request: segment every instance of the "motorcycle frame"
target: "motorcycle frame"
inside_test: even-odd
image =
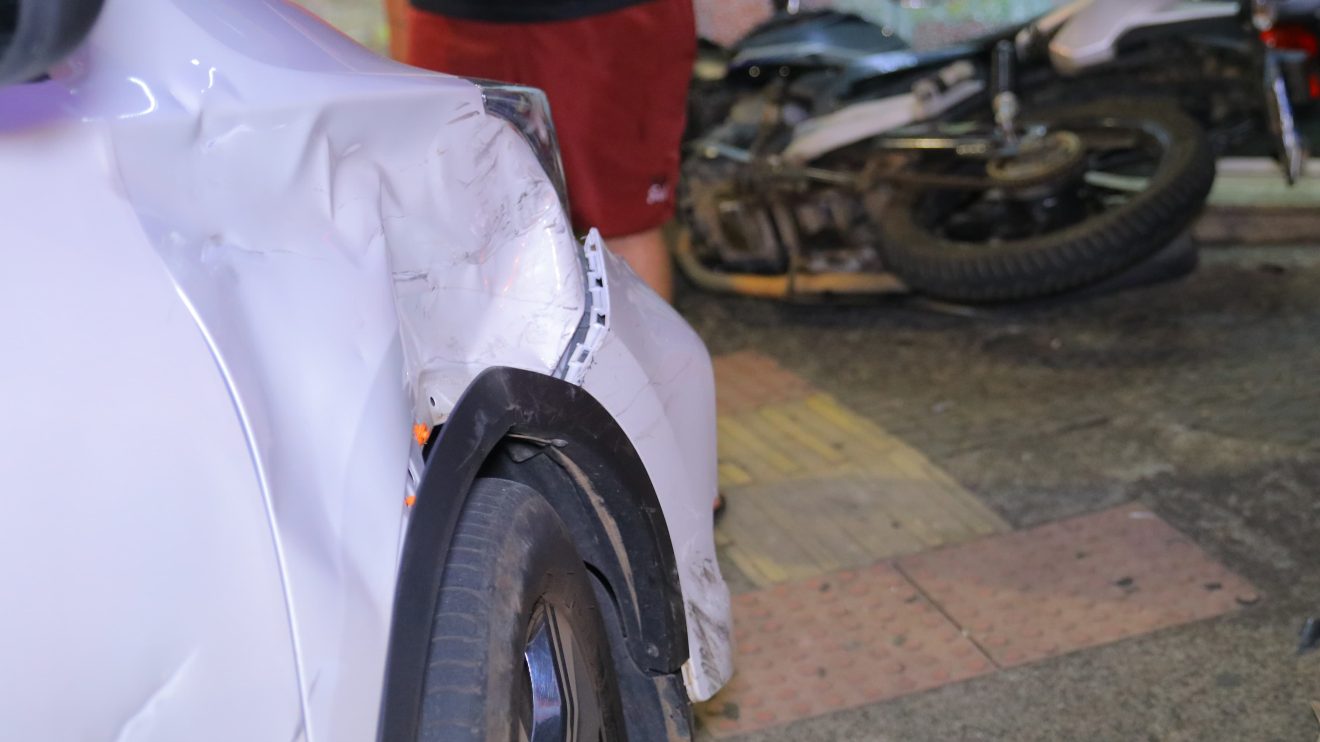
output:
[[[959,56],[934,56],[923,65],[907,50],[872,55],[885,64],[868,64],[865,56],[841,71],[844,76],[856,79],[930,68],[946,83],[936,92],[910,92],[847,104],[834,111],[799,122],[779,161],[772,162],[776,175],[802,178],[835,185],[857,185],[861,176],[850,176],[807,165],[814,159],[846,146],[873,138],[880,149],[918,153],[948,151],[971,157],[991,155],[1006,145],[1000,137],[924,136],[902,131],[915,124],[930,121],[986,92],[988,75],[978,69],[972,74],[950,74],[951,69],[982,53],[989,57],[989,47],[959,46]],[[1175,36],[1187,28],[1241,20],[1241,3],[1234,1],[1189,3],[1184,0],[1131,0],[1117,3],[1104,0],[1076,0],[1026,25],[1012,38],[1017,59],[1024,59],[1047,40],[1049,64],[1057,74],[1075,75],[1116,61],[1121,41],[1146,28]],[[783,275],[739,274],[707,269],[693,252],[689,233],[682,233],[674,253],[686,274],[705,289],[771,298],[807,298],[811,296],[901,293],[909,290],[897,276],[885,271],[869,273],[802,273],[795,258]],[[750,162],[755,153],[724,147],[711,153]],[[1267,84],[1279,85],[1277,66]]]

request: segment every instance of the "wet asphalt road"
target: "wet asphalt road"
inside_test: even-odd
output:
[[[852,306],[792,306],[681,290],[677,304],[715,353],[757,348],[918,448],[1018,528],[1140,500],[1261,590],[1262,600],[1236,615],[1181,627],[749,737],[764,740],[1316,740],[1320,729],[1310,703],[1320,700],[1320,652],[1296,656],[1297,633],[1305,617],[1320,611],[1320,248],[1205,249],[1198,272],[1180,281],[1074,303],[952,317],[893,299]]]

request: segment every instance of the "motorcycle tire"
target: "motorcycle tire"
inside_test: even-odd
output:
[[[1030,120],[1063,124],[1085,122],[1090,125],[1123,122],[1147,132],[1163,149],[1157,165],[1141,192],[1120,205],[1054,231],[1018,239],[971,242],[948,238],[921,215],[926,189],[900,188],[880,215],[885,258],[887,266],[913,290],[948,301],[983,303],[1035,299],[1084,287],[1121,272],[1162,248],[1186,229],[1204,205],[1215,176],[1215,158],[1203,129],[1193,120],[1173,106],[1134,100],[1113,99],[1034,113]]]

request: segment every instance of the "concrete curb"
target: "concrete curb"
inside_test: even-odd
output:
[[[1224,158],[1219,161],[1219,173],[1205,210],[1193,229],[1194,236],[1201,244],[1275,244],[1320,243],[1320,159],[1309,160],[1307,168],[1309,175],[1293,186],[1288,186],[1274,161],[1267,158]]]

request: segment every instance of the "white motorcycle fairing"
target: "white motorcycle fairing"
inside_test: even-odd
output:
[[[1062,74],[1076,74],[1116,59],[1118,45],[1122,38],[1139,29],[1177,25],[1198,21],[1232,18],[1240,11],[1237,3],[1193,0],[1078,0],[1044,16],[1033,25],[1043,34],[1053,29],[1059,29],[1049,43],[1049,52],[1052,65]]]
[[[937,85],[928,80],[919,81],[910,92],[873,100],[849,104],[837,111],[807,119],[795,126],[792,139],[784,151],[786,161],[798,164],[809,162],[829,152],[911,124],[933,118],[984,90],[985,82],[974,77],[975,69],[968,61],[958,61],[946,66],[935,73],[943,84]]]

